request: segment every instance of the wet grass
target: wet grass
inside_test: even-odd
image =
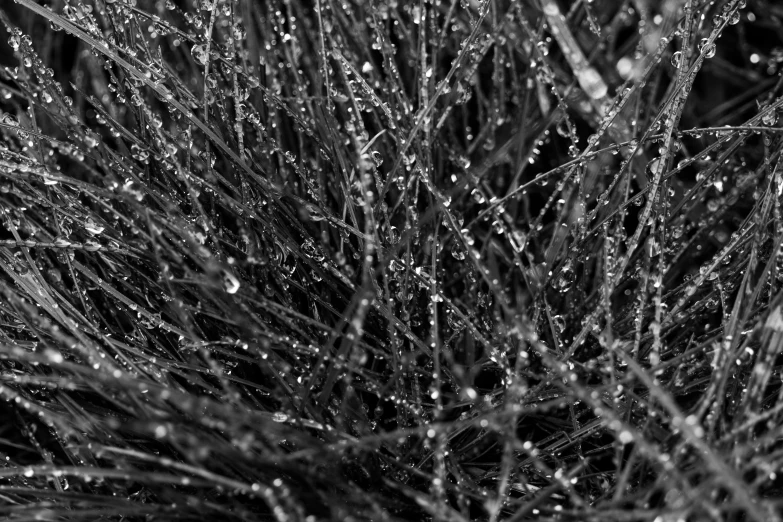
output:
[[[770,1],[484,1],[19,0],[0,4],[0,413],[0,517],[10,520],[396,520],[780,521],[783,315],[781,88],[783,9]]]

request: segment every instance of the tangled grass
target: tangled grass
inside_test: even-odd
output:
[[[10,520],[468,521],[779,521],[783,516],[782,447],[783,249],[781,127],[783,9],[775,1],[713,0],[410,0],[4,0],[0,8],[0,337],[0,453],[0,517]]]

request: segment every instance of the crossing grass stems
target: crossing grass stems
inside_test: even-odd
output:
[[[0,376],[0,516],[9,520],[401,520],[780,521],[780,453],[783,244],[780,112],[783,12],[773,1],[615,0],[369,0],[18,0],[0,5]]]

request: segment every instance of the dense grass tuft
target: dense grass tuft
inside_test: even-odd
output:
[[[0,4],[0,451],[0,518],[9,520],[464,521],[778,521],[782,519],[783,321],[783,162],[778,113],[783,107],[783,8],[772,0],[411,0],[3,0]]]

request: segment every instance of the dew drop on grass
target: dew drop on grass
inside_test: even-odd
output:
[[[564,293],[570,290],[576,279],[576,275],[571,263],[566,263],[561,269],[555,278],[552,282],[553,288],[559,292]]]
[[[229,294],[235,294],[239,290],[240,286],[240,282],[232,273],[227,270],[223,270],[222,275],[223,289]]]
[[[682,64],[682,52],[678,51],[674,53],[673,54],[671,58],[671,64],[676,68],[680,68]]]
[[[8,126],[13,127],[17,127],[20,125],[19,124],[15,117],[10,114],[6,113],[0,117],[0,123],[2,123]]]
[[[311,239],[307,239],[302,245],[302,251],[306,257],[310,258],[317,262],[322,262],[325,258],[324,254],[321,251],[314,243]]]
[[[199,63],[203,65],[206,65],[208,61],[208,55],[206,50],[206,46],[203,44],[197,44],[192,47],[191,52],[194,59]]]
[[[713,43],[709,43],[709,40],[705,38],[700,41],[698,48],[702,55],[707,59],[714,57],[716,52],[716,45]]]
[[[95,223],[95,222],[90,219],[89,218],[84,227],[87,232],[93,235],[97,235],[103,233],[104,227]]]
[[[396,272],[401,272],[405,270],[405,265],[395,259],[392,259],[389,263],[389,265],[390,269]],[[343,265],[344,263],[345,262],[341,263],[338,262],[338,264]]]
[[[566,325],[565,319],[560,315],[553,315],[552,318],[552,322],[558,334],[562,334],[565,329]]]
[[[284,413],[280,412],[275,412],[272,416],[272,420],[275,422],[282,423],[287,421],[289,416]]]
[[[461,261],[465,259],[467,254],[462,244],[460,243],[455,243],[451,249],[451,254],[454,259]]]
[[[763,124],[768,126],[772,126],[776,123],[778,118],[777,113],[774,109],[772,110],[768,110],[763,114],[762,119]]]
[[[20,33],[16,32],[14,32],[10,37],[8,40],[8,43],[14,51],[18,51],[20,47],[21,41],[21,37]]]
[[[372,159],[375,164],[376,168],[381,166],[383,162],[383,158],[379,151],[372,151],[371,155]]]
[[[457,91],[458,95],[456,101],[455,100],[456,105],[463,105],[467,103],[473,95],[472,88],[470,85],[466,85],[462,82],[457,82]]]
[[[560,136],[564,138],[568,138],[571,136],[567,120],[563,118],[556,126],[556,131]]]
[[[389,227],[388,234],[388,239],[390,244],[397,244],[399,241],[401,236],[399,231],[396,226],[391,226]]]

